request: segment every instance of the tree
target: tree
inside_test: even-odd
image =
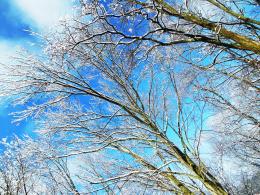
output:
[[[68,168],[68,158],[58,159],[54,158],[54,154],[62,152],[54,148],[54,143],[46,137],[31,138],[26,136],[21,139],[17,137],[13,137],[11,141],[7,142],[5,138],[1,141],[1,146],[5,149],[1,156],[0,163],[0,193],[9,195],[28,194],[42,194],[40,193],[49,194],[66,194],[68,193],[79,194],[73,176],[72,169]]]
[[[24,194],[32,194],[37,192],[39,193],[41,192],[39,186],[43,184],[39,178],[42,169],[41,167],[32,154],[31,150],[27,146],[29,145],[24,144],[20,138],[14,137],[12,141],[9,142],[5,139],[2,140],[1,145],[4,150],[1,155],[0,162],[0,193],[9,195]],[[44,189],[44,186],[41,187]]]
[[[260,190],[259,185],[260,178],[259,177],[259,172],[257,172],[253,174],[253,176],[246,175],[248,174],[243,175],[243,179],[241,185],[240,184],[240,189],[238,190],[238,194],[244,194],[248,195],[255,194],[259,193]]]
[[[45,55],[39,56],[28,54],[20,54],[11,65],[2,65],[1,86],[3,95],[15,95],[15,104],[35,103],[16,115],[18,121],[33,116],[39,119],[39,131],[43,134],[54,137],[59,137],[62,143],[61,151],[66,151],[66,155],[56,155],[57,158],[86,154],[107,153],[106,164],[115,159],[125,162],[100,171],[100,166],[93,164],[92,171],[98,176],[96,181],[85,180],[91,185],[108,192],[119,192],[130,186],[135,186],[144,191],[170,192],[178,194],[192,194],[199,193],[228,194],[228,190],[222,185],[217,173],[212,174],[210,169],[200,157],[202,135],[206,127],[204,123],[208,114],[208,109],[224,107],[242,120],[237,120],[240,125],[246,120],[255,128],[259,128],[259,118],[256,113],[250,113],[243,107],[239,108],[227,100],[230,94],[222,94],[228,91],[227,85],[230,81],[249,93],[241,94],[241,98],[254,102],[259,91],[257,80],[259,76],[259,26],[260,22],[256,20],[258,8],[255,1],[219,1],[215,0],[197,1],[201,6],[191,1],[165,1],[161,0],[147,1],[124,0],[102,1],[81,0],[77,9],[77,13],[72,19],[63,22],[56,32],[49,34],[44,38],[46,42]]]

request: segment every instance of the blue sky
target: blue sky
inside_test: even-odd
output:
[[[0,7],[0,14],[1,22],[0,35],[1,39],[13,40],[21,38],[29,38],[28,33],[22,29],[28,29],[30,28],[30,24],[25,23],[25,21],[22,21],[18,18],[22,17],[22,15],[21,10],[20,10],[13,6],[10,0],[1,0]]]
[[[35,37],[31,36],[27,30],[31,30],[37,32],[43,32],[47,30],[55,24],[61,18],[70,13],[71,5],[71,0],[0,0],[0,63],[10,63],[9,57],[15,54],[16,50],[21,47],[31,50],[37,50],[37,48],[33,48],[31,43],[37,41]],[[31,133],[33,129],[33,122],[30,120],[24,121],[19,124],[12,123],[13,117],[9,114],[19,110],[22,108],[11,106],[9,101],[4,98],[0,97],[0,139],[14,134]]]

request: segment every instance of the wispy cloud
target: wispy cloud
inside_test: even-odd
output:
[[[59,19],[65,15],[70,13],[72,1],[70,0],[13,0],[13,1],[19,9],[21,9],[24,14],[24,20],[26,20],[26,22],[30,23],[41,29],[41,30],[49,27],[53,25],[58,22]]]
[[[6,63],[8,62],[8,58],[14,54],[15,54],[15,53],[17,49],[18,45],[13,42],[9,41],[0,40],[0,55],[1,63]]]

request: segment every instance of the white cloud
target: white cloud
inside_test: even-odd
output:
[[[194,1],[190,1],[190,8],[194,11],[200,13],[202,17],[208,18],[212,20],[220,20],[223,15],[225,13],[218,8],[209,2],[205,0],[192,0]]]
[[[14,8],[19,10],[18,12],[22,11],[21,20],[30,25],[33,31],[47,32],[49,29],[59,21],[59,19],[67,15],[72,15],[72,9],[71,9],[73,2],[72,0],[11,0]],[[3,73],[3,64],[11,64],[11,56],[16,56],[17,51],[21,48],[25,48],[31,51],[37,51],[37,47],[34,47],[30,41],[23,38],[10,40],[2,38],[0,40],[0,74]],[[7,98],[3,97],[0,97],[0,114],[3,114],[7,104]]]
[[[22,10],[22,11],[25,15],[25,18],[26,22],[29,22],[35,25],[42,30],[51,26],[58,22],[59,19],[64,16],[68,14],[70,14],[71,10],[72,1],[70,0],[13,0],[17,7]]]
[[[4,64],[8,62],[9,61],[9,57],[13,56],[13,54],[14,56],[17,50],[18,46],[18,45],[14,43],[9,41],[5,41],[1,40],[0,43],[0,63],[3,63]]]
[[[1,71],[0,74],[3,73],[2,65],[1,64],[6,64],[10,63],[10,57],[15,55],[18,47],[18,45],[14,43],[13,42],[0,40],[0,71]],[[0,115],[4,114],[5,110],[7,107],[8,98],[4,97],[0,97]]]

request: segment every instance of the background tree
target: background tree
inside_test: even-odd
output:
[[[2,140],[1,145],[4,149],[4,150],[1,156],[0,173],[0,185],[1,183],[0,192],[3,194],[13,195],[24,194],[64,194],[68,193],[79,194],[79,193],[75,184],[75,177],[73,177],[73,168],[68,168],[68,159],[64,158],[56,159],[57,154],[61,152],[59,149],[54,148],[55,144],[45,136],[32,139],[32,138],[26,136],[22,139],[15,137],[9,142],[5,139]]]
[[[248,194],[246,195],[252,194],[256,194],[260,191],[259,186],[259,184],[258,186],[260,180],[259,176],[259,172],[255,172],[254,174],[250,176],[251,175],[247,174],[243,175],[243,179],[241,185],[238,187],[240,188],[238,192],[238,194]]]
[[[18,138],[14,137],[12,141],[8,143],[6,139],[2,139],[1,145],[4,150],[1,154],[0,165],[0,193],[3,194],[13,195],[20,194],[33,194],[37,192],[40,193],[41,188],[40,188],[41,183],[39,178],[41,170],[41,167],[34,157],[33,157],[30,149]],[[41,187],[44,189],[44,186]]]

